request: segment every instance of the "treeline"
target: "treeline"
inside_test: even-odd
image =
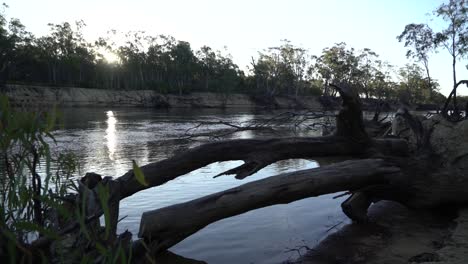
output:
[[[427,103],[440,102],[444,98],[438,91],[438,83],[429,75],[428,60],[429,54],[441,46],[450,47],[451,36],[455,34],[461,40],[453,44],[457,47],[455,61],[466,55],[468,41],[453,31],[454,26],[466,27],[466,10],[467,3],[463,0],[452,0],[447,4],[442,5],[435,14],[450,22],[446,30],[439,33],[433,33],[428,26],[408,25],[398,39],[405,42],[405,46],[409,48],[408,57],[421,64],[411,63],[399,68],[379,59],[379,55],[370,49],[356,50],[343,42],[323,49],[320,55],[312,55],[305,49],[294,45],[285,39],[279,47],[272,47],[260,52],[257,59],[253,58],[246,74],[233,61],[231,56],[206,46],[194,51],[189,43],[177,40],[170,36],[151,36],[139,31],[124,34],[114,31],[94,42],[85,41],[82,32],[85,25],[82,20],[75,23],[49,24],[50,30],[46,36],[37,37],[27,30],[17,18],[7,19],[6,15],[7,5],[0,13],[0,83],[20,83],[59,86],[89,87],[107,89],[149,89],[164,93],[214,92],[221,93],[241,92],[263,96],[267,98],[276,95],[327,95],[334,96],[335,92],[327,85],[334,82],[348,82],[358,88],[363,97],[393,100],[401,100],[411,103]],[[459,8],[458,20],[453,20],[452,8]],[[108,61],[111,55],[116,57],[116,61]]]
[[[81,21],[71,24],[67,22],[60,24],[49,24],[51,30],[47,36],[36,37],[25,29],[24,25],[17,19],[11,19],[7,21],[3,13],[0,17],[0,73],[2,82],[44,84],[43,85],[89,87],[107,89],[154,89],[162,93],[185,93],[195,91],[207,91],[220,92],[243,91],[245,78],[243,73],[233,62],[231,57],[215,51],[206,46],[196,51],[192,50],[190,43],[183,41],[178,41],[169,36],[148,36],[141,32],[130,32],[125,34],[123,43],[116,44],[112,37],[119,39],[116,32],[110,37],[101,38],[93,43],[86,41],[83,36],[82,31],[85,24]],[[112,53],[118,57],[118,62],[108,62],[106,56]]]

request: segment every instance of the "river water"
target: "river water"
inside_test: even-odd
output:
[[[184,109],[160,110],[133,108],[70,108],[61,110],[63,117],[63,128],[56,132],[57,148],[73,151],[77,156],[81,164],[81,176],[86,172],[95,172],[105,176],[120,176],[131,168],[133,160],[142,165],[163,159],[201,143],[181,139],[187,130],[202,122],[220,120],[230,122],[242,122],[271,115],[262,113],[252,113],[248,111],[203,110]],[[305,252],[306,247],[311,248],[340,226],[349,222],[339,208],[343,198],[333,199],[333,194],[306,199],[285,205],[278,205],[260,209],[213,223],[170,249],[174,253],[187,257],[212,263],[280,263],[293,260]],[[157,187],[143,191],[121,201],[120,217],[124,217],[118,227],[120,232],[127,229],[137,236],[141,216],[143,212],[190,200],[276,174],[320,166],[316,161],[300,159],[277,162],[243,180],[237,180],[232,176],[224,176],[213,179],[216,174],[242,164],[242,161],[234,161],[214,163]],[[254,138],[266,135],[257,132],[245,131],[228,137],[233,138]],[[213,126],[207,129],[217,129]]]

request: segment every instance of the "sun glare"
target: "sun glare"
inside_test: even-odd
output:
[[[109,159],[111,160],[115,160],[115,159],[114,155],[116,150],[117,144],[117,139],[116,126],[117,120],[114,116],[113,112],[112,111],[108,111],[106,112],[107,118],[108,118],[106,122],[108,126],[105,132],[106,132],[105,139],[107,140],[106,144],[108,149]]]
[[[119,57],[113,52],[106,50],[102,51],[100,51],[103,57],[108,63],[113,64],[119,63]]]

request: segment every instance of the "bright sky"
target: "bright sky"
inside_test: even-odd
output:
[[[237,64],[243,69],[250,64],[251,56],[257,56],[257,52],[266,48],[279,45],[281,39],[291,40],[293,44],[308,49],[311,54],[319,55],[324,48],[343,41],[356,49],[369,48],[378,53],[381,59],[402,67],[407,62],[404,45],[395,39],[402,31],[407,23],[428,23],[434,28],[438,28],[442,25],[439,20],[431,21],[429,14],[445,1],[441,0],[283,0],[130,0],[39,0],[4,0],[10,7],[7,12],[8,16],[19,18],[31,32],[38,36],[46,34],[48,30],[47,23],[73,22],[82,19],[86,22],[85,36],[89,41],[106,34],[107,30],[114,29],[121,31],[142,30],[153,35],[166,34],[174,36],[178,40],[190,41],[193,50],[205,45],[221,50],[226,46]],[[447,95],[451,89],[451,59],[446,50],[440,49],[439,53],[432,56],[430,62],[430,69],[434,78],[438,80],[442,87],[441,92]],[[467,59],[458,62],[458,79],[468,79]],[[468,94],[468,89],[464,88],[464,94]]]

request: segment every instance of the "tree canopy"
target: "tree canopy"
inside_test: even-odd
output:
[[[108,34],[93,41],[86,40],[82,31],[86,26],[85,22],[50,24],[48,34],[38,37],[28,31],[19,19],[6,17],[8,6],[4,5],[0,11],[0,84],[11,83],[44,85],[60,87],[67,86],[122,90],[148,89],[163,93],[215,92],[220,93],[242,92],[267,97],[279,95],[293,96],[306,95],[324,95],[335,96],[336,92],[328,86],[334,82],[347,82],[358,88],[360,94],[365,97],[392,100],[407,98],[409,103],[434,103],[440,99],[437,81],[431,77],[429,69],[430,55],[441,47],[445,47],[453,58],[454,64],[468,53],[467,0],[450,0],[433,12],[447,22],[447,28],[437,33],[428,25],[414,23],[407,25],[397,39],[408,48],[407,58],[421,63],[423,69],[411,63],[400,68],[380,59],[379,54],[369,48],[355,49],[342,42],[324,48],[320,54],[313,55],[305,48],[294,45],[290,40],[283,40],[279,46],[271,47],[259,52],[245,71],[234,63],[232,56],[227,51],[217,51],[206,45],[194,50],[189,42],[166,35],[151,36],[142,31],[120,32],[111,29]],[[108,61],[109,54],[115,57],[116,61]],[[454,84],[456,76],[454,67]]]

